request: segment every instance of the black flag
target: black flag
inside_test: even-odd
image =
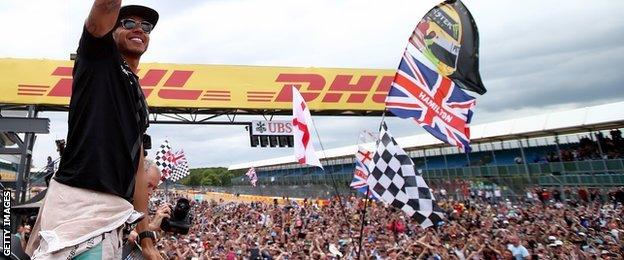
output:
[[[439,73],[450,78],[461,88],[483,94],[487,91],[484,86],[479,73],[478,53],[479,43],[479,39],[477,27],[471,14],[462,2],[458,0],[448,0],[431,9],[420,21],[410,38],[410,42],[429,60],[435,65]]]

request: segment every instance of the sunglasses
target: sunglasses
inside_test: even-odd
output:
[[[154,26],[154,25],[146,21],[141,21],[140,23],[132,19],[124,19],[120,21],[122,27],[125,29],[131,30],[136,28],[136,27],[140,25],[141,29],[147,34],[148,34],[153,30]]]

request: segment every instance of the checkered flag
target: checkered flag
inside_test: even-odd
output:
[[[382,128],[379,134],[379,140],[377,143],[377,149],[373,157],[373,168],[367,180],[371,192],[382,201],[402,210],[415,220],[424,228],[437,224],[443,217],[443,211],[437,206],[434,196],[423,178],[420,171],[416,173],[414,164],[411,159],[401,147],[397,143],[388,130],[385,122],[382,122]]]
[[[188,167],[188,163],[185,157],[184,158],[184,159],[179,160],[178,163],[175,168],[174,168],[170,177],[171,182],[175,182],[189,175],[190,173]]]
[[[168,141],[164,140],[159,149],[156,153],[155,158],[155,163],[158,167],[161,172],[162,176],[161,179],[163,180],[168,179],[172,170],[174,165],[173,164],[169,158],[173,157],[172,156],[171,151],[171,147]]]

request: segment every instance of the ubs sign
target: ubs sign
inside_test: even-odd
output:
[[[252,129],[251,134],[255,136],[290,136],[293,134],[293,130],[292,121],[281,120],[265,121],[258,121],[254,120],[252,123]]]

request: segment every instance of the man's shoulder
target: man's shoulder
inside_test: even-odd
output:
[[[122,62],[123,60],[120,54],[116,52],[112,53],[109,55],[101,55],[94,59],[94,54],[86,52],[78,52],[74,65],[74,67],[79,68],[98,67],[98,72],[99,68],[121,68]]]
[[[101,37],[96,37],[90,33],[87,29],[83,27],[83,31],[80,38],[78,46],[77,55],[78,59],[82,57],[88,57],[94,60],[100,60],[106,57],[116,56],[117,51],[117,47],[114,40],[112,35],[112,31]]]

